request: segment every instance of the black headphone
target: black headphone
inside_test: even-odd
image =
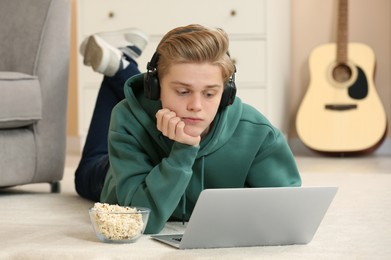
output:
[[[149,99],[154,100],[160,100],[160,86],[159,79],[157,73],[157,64],[159,57],[159,53],[155,52],[151,59],[147,64],[147,71],[144,75],[144,96]],[[224,90],[219,107],[221,109],[233,104],[236,95],[236,91],[235,78],[236,66],[235,68],[235,72],[230,78],[226,85],[224,86]]]

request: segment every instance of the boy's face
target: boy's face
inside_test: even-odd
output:
[[[161,97],[162,107],[174,111],[176,114],[185,124],[184,132],[191,136],[203,136],[207,133],[212,122],[218,110],[224,87],[221,68],[219,66],[208,63],[176,63],[170,66],[167,74],[160,79],[161,91]]]

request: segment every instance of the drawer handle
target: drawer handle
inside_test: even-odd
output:
[[[114,11],[113,13],[112,11],[108,13],[108,17],[111,18],[113,18],[115,16]]]
[[[236,10],[231,10],[230,15],[233,17],[237,15],[237,14]]]

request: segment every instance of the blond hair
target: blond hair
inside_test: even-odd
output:
[[[161,40],[157,48],[157,53],[160,55],[157,63],[157,72],[160,78],[167,74],[170,66],[175,63],[201,63],[208,62],[212,64],[217,65],[221,68],[223,80],[226,84],[235,71],[235,67],[228,53],[229,42],[227,33],[223,30],[218,28],[209,28],[196,24],[192,24],[190,25],[176,28],[168,32]]]

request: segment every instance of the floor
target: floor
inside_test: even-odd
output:
[[[339,190],[314,240],[308,246],[276,247],[265,248],[261,247],[254,247],[241,251],[234,251],[221,249],[212,252],[223,254],[217,259],[240,259],[253,257],[279,259],[388,259],[391,254],[390,248],[391,218],[390,204],[391,192],[391,155],[381,151],[361,157],[346,157],[334,158],[321,156],[305,149],[294,149],[295,157],[303,179],[303,186],[338,186]],[[197,251],[185,252],[193,256],[184,257],[183,252],[169,250],[151,242],[146,238],[138,244],[140,251],[114,245],[103,245],[95,241],[87,215],[86,210],[91,203],[76,196],[73,183],[74,173],[79,161],[80,155],[69,153],[66,158],[66,165],[63,179],[61,183],[62,190],[60,195],[46,196],[50,191],[49,184],[35,184],[19,186],[11,189],[18,196],[11,196],[3,197],[6,208],[2,217],[8,216],[4,222],[7,236],[7,250],[0,251],[0,255],[19,255],[13,258],[23,259],[50,254],[50,258],[85,259],[88,254],[94,254],[106,259],[114,256],[118,259],[124,259],[129,258],[129,252],[136,254],[142,252],[155,255],[160,254],[165,255],[160,259],[210,259],[210,251]],[[24,205],[32,206],[40,214],[30,213]],[[53,214],[55,208],[64,209],[64,213],[57,215]],[[24,224],[15,228],[11,224],[15,222]],[[37,196],[24,196],[30,193],[37,193]],[[24,221],[33,221],[34,225],[28,225]],[[25,214],[30,214],[28,219],[24,218]],[[66,222],[61,221],[66,215]],[[29,230],[27,238],[24,234]]]
[[[303,144],[296,140],[290,142],[293,151],[300,171],[303,172],[330,172],[363,173],[391,173],[391,140],[388,140],[374,152],[360,156],[346,157],[332,157],[319,154],[314,152],[303,146]]]

